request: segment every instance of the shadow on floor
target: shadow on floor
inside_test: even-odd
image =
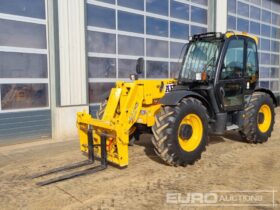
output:
[[[135,146],[136,145],[144,147],[144,151],[147,156],[148,157],[152,160],[161,164],[163,164],[167,165],[161,158],[157,156],[156,151],[155,153],[154,148],[151,138],[152,140],[152,135],[150,134],[143,134],[140,136],[140,140],[135,142]],[[209,145],[222,143],[225,142],[225,138],[229,140],[238,142],[242,143],[246,143],[245,142],[242,138],[239,133],[235,131],[230,131],[232,132],[226,132],[224,136],[210,136],[209,139]]]
[[[147,156],[148,157],[152,160],[158,163],[166,165],[168,165],[159,157],[158,156],[154,150],[154,146],[151,139],[152,137],[152,135],[150,134],[143,134],[140,136],[140,140],[135,142],[135,146],[136,145],[144,147],[144,151]]]

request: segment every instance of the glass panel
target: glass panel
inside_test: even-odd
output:
[[[114,34],[110,34],[106,33],[96,32],[88,31],[87,34],[87,43],[88,51],[90,52],[109,53],[115,53],[116,51],[116,37]]]
[[[279,52],[280,51],[280,47],[279,42],[275,41],[271,41],[271,50],[275,52]]]
[[[279,26],[280,24],[280,15],[278,15],[274,13],[272,13],[272,24],[277,25]]]
[[[272,0],[272,5],[271,6],[273,11],[274,11],[278,13],[280,11],[280,7],[279,0]]]
[[[264,10],[262,10],[262,21],[269,23],[271,23],[271,12]]]
[[[115,83],[89,83],[89,99],[90,103],[100,103],[102,102],[109,97],[110,91],[114,86],[115,88]]]
[[[115,10],[103,7],[87,4],[87,24],[91,26],[94,26],[107,28],[114,29],[116,28],[115,23]]]
[[[242,75],[244,67],[243,68],[244,63],[243,59],[244,49],[244,40],[239,39],[237,40],[231,40],[229,43],[226,54],[225,53],[224,63],[224,67],[222,70],[221,75],[221,79],[233,79],[242,77]]]
[[[280,28],[277,28],[276,31],[276,39],[280,39]]]
[[[207,24],[207,10],[200,8],[192,6],[191,9],[191,21],[200,23],[205,24]]]
[[[271,68],[271,70],[270,77],[273,78],[279,78],[279,68]]]
[[[228,10],[229,12],[236,13],[236,0],[228,0]]]
[[[260,67],[260,78],[269,78],[270,77],[269,72],[269,68],[264,67]]]
[[[255,88],[258,77],[258,71],[257,54],[257,49],[256,44],[251,41],[248,41],[247,54],[246,72],[246,76],[250,77],[246,80],[250,83],[250,89],[251,89]]]
[[[139,33],[144,33],[144,16],[130,13],[126,12],[119,11],[118,14],[118,29],[120,30]]]
[[[262,0],[262,6],[265,8],[271,9],[271,0]]]
[[[261,12],[259,8],[252,6],[251,5],[250,11],[250,15],[251,19],[256,20],[260,20]]]
[[[118,0],[118,5],[131,8],[140,10],[144,10],[144,0]]]
[[[149,39],[147,39],[146,43],[147,47],[146,45],[147,56],[154,57],[160,57],[167,58],[168,56],[168,42],[164,41],[155,40]]]
[[[260,87],[267,88],[269,88],[269,81],[260,81]]]
[[[250,32],[254,34],[259,35],[260,33],[260,24],[256,22],[250,22]]]
[[[115,0],[98,0],[96,1],[100,1],[105,3],[108,3],[115,4]]]
[[[261,39],[261,49],[266,51],[270,51],[270,40],[266,39]]]
[[[168,76],[168,64],[167,62],[151,61],[147,61],[147,72],[146,74],[147,78],[167,78]]]
[[[222,96],[223,100],[223,105],[224,103],[225,108],[237,106],[241,106],[243,103],[244,98],[243,93],[243,84],[239,82],[240,83],[236,82],[237,83],[226,83],[223,85],[224,91],[224,95]]]
[[[279,55],[271,54],[271,64],[274,65],[279,65]]]
[[[103,58],[89,57],[88,60],[88,73],[89,78],[116,78],[116,59],[112,58]]]
[[[192,2],[203,5],[206,5],[207,7],[208,3],[208,0],[192,0]]]
[[[170,65],[170,77],[173,78],[178,78],[181,66],[181,63],[179,62],[171,62]]]
[[[260,63],[262,64],[269,65],[270,65],[270,54],[266,53],[261,53],[261,57],[260,55],[261,59]]]
[[[261,28],[261,34],[264,36],[270,37],[270,26],[266,25],[263,25],[262,23]]]
[[[147,0],[146,3],[146,8],[147,12],[149,12],[165,15],[167,16],[168,14],[168,0]]]
[[[29,108],[44,107],[48,107],[48,85],[46,84],[5,84],[1,85],[1,100],[2,110],[18,109]]]
[[[46,26],[44,25],[39,24],[27,23],[16,21],[0,19],[0,45],[5,46],[23,47],[36,48],[46,49]]]
[[[129,75],[132,74],[136,74],[136,62],[137,64],[136,60],[124,59],[119,59],[119,68],[118,77],[121,78],[129,78]],[[140,75],[138,75],[138,77],[143,78],[144,76],[144,72]]]
[[[167,37],[168,35],[168,21],[160,19],[155,18],[147,17],[146,22],[147,20],[147,34],[162,36]]]
[[[23,16],[31,17],[36,18],[45,19],[45,1],[43,0],[0,0],[0,11],[1,13],[5,13]]]
[[[259,7],[261,4],[261,0],[251,0],[251,2],[258,5]]]
[[[180,59],[180,55],[181,55],[182,58],[182,55],[180,54],[184,54],[184,52],[186,49],[186,47],[187,45],[183,43],[171,42],[170,43],[170,57],[173,58]]]
[[[277,36],[277,28],[273,27],[271,27],[271,36],[272,38],[276,38]]]
[[[205,71],[209,77],[209,80],[213,79],[214,74],[213,74],[216,67],[216,62],[218,58],[219,53],[219,49],[221,41],[216,39],[216,40],[209,41],[201,40],[194,41],[189,43],[187,52],[184,55],[184,62],[181,74],[181,79],[188,81],[191,80],[196,80],[196,74]]]
[[[119,54],[132,55],[136,55],[143,56],[144,54],[144,39],[142,38],[133,37],[127,36],[119,35],[118,42],[118,48]]]
[[[189,25],[175,22],[172,22],[170,23],[171,37],[181,39],[188,39],[189,33]]]
[[[197,26],[193,26],[192,24],[191,29],[191,36],[195,34],[199,34],[207,32],[207,29],[202,27]]]
[[[270,81],[270,90],[275,91],[279,91],[279,82],[277,81]]]
[[[244,16],[249,17],[249,5],[241,2],[238,2],[237,8],[238,12],[236,12],[240,15]]]
[[[0,52],[0,78],[47,78],[48,76],[48,66],[47,55],[37,54],[22,53],[4,52]]]
[[[238,18],[237,21],[237,30],[240,31],[248,32],[249,30],[249,21],[244,19]]]
[[[189,18],[189,5],[179,2],[172,0],[171,3],[170,13],[171,11],[171,17],[177,18],[185,20],[188,20]]]
[[[236,18],[232,16],[229,16],[228,14],[228,28],[234,30],[236,29]]]

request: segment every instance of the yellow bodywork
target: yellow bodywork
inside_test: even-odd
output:
[[[80,141],[80,149],[84,152],[88,152],[88,139],[87,132],[90,125],[93,129],[93,138],[94,144],[100,144],[101,138],[101,134],[106,136],[107,154],[107,160],[112,163],[116,164],[123,167],[128,165],[128,146],[131,129],[135,123],[145,124],[150,127],[155,124],[155,114],[161,107],[159,100],[161,98],[165,95],[167,85],[176,83],[176,80],[172,79],[164,79],[160,80],[136,80],[132,82],[117,82],[115,88],[112,88],[102,119],[95,119],[89,114],[85,112],[81,112],[77,113],[77,126],[79,131]],[[99,146],[94,149],[95,154],[100,157],[101,150]]]
[[[246,36],[252,38],[256,43],[258,46],[258,38],[257,37],[246,32],[228,32],[224,35],[228,38],[231,38],[229,37],[237,35],[242,36]]]

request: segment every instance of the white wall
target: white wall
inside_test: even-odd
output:
[[[221,32],[223,33],[227,31],[227,0],[216,0],[216,7],[214,12],[216,13],[215,24],[215,31],[217,32]]]
[[[60,68],[60,105],[64,106],[86,104],[87,102],[87,87],[88,85],[86,79],[87,75],[86,72],[85,37],[85,16],[84,12],[85,8],[84,0],[58,0],[58,13],[59,35],[59,46]]]
[[[52,121],[52,139],[59,140],[78,139],[78,132],[76,126],[76,113],[82,111],[88,112],[87,99],[87,84],[85,45],[84,0],[48,0],[48,32],[49,56],[51,101]]]

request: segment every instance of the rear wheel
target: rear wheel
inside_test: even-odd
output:
[[[209,119],[206,107],[198,100],[194,98],[190,97],[182,100],[178,105],[174,107],[168,106],[163,106],[160,111],[156,116],[156,122],[152,129],[154,135],[153,139],[153,143],[155,147],[155,152],[168,164],[177,166],[178,165],[185,166],[188,164],[192,164],[201,157],[201,154],[206,148],[208,137],[208,123]]]
[[[250,143],[261,143],[266,142],[271,135],[274,125],[275,121],[275,117],[274,106],[272,99],[268,94],[261,92],[255,92],[252,96],[252,97],[245,109],[245,116],[244,127],[242,131],[241,132],[243,138]]]

